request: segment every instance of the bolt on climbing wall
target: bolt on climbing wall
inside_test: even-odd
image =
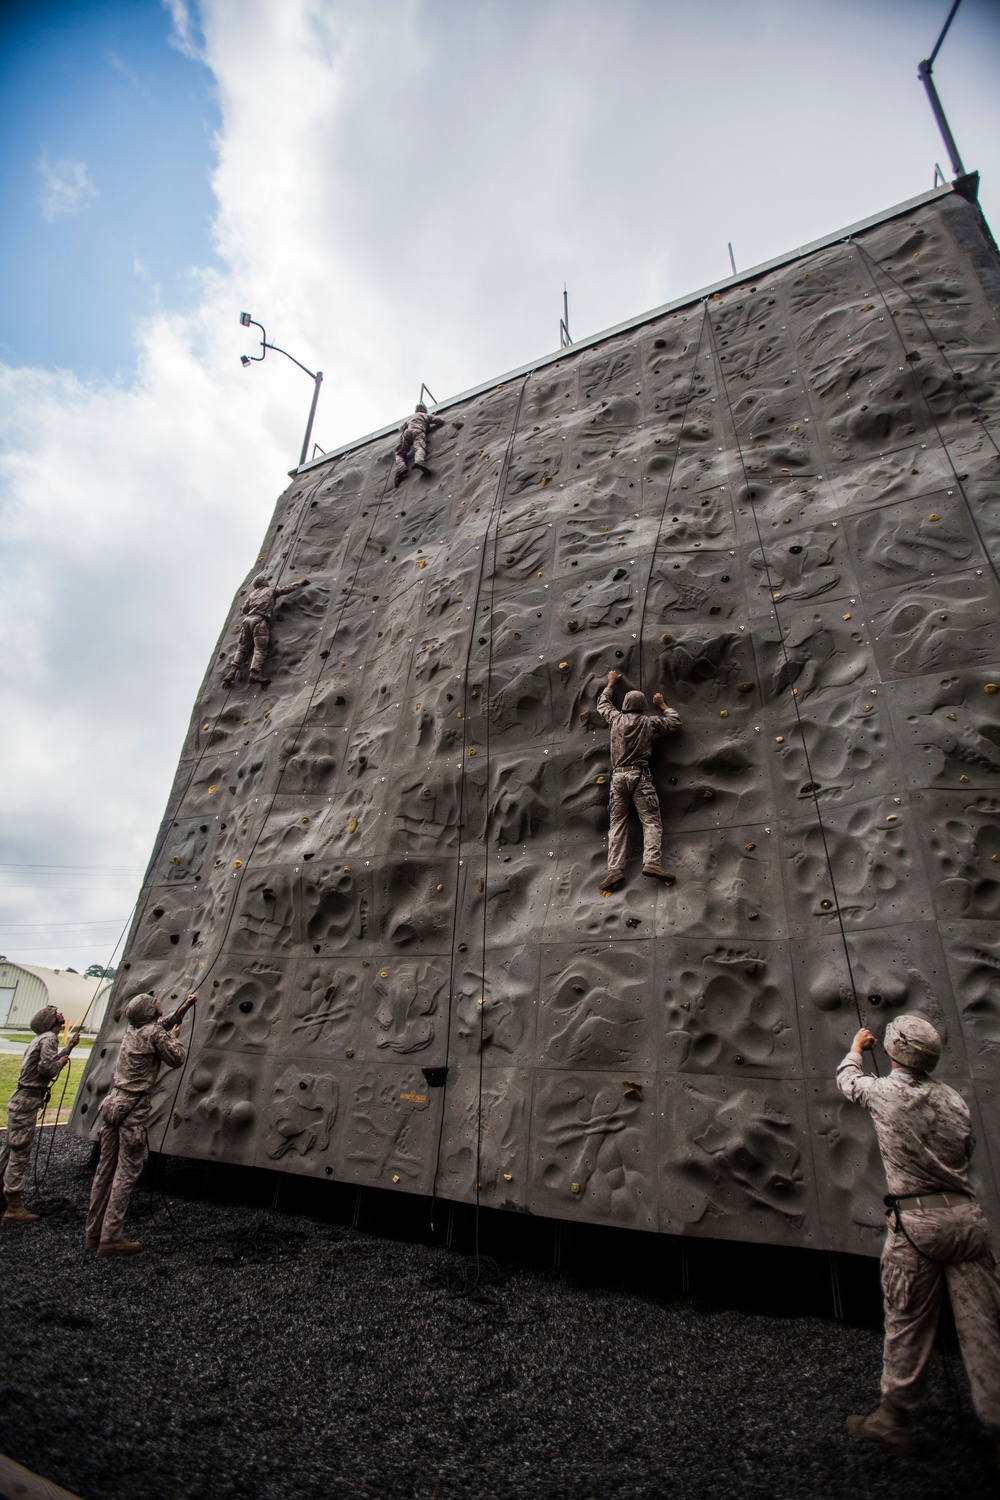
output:
[[[976,208],[947,190],[708,294],[639,321],[438,409],[429,466],[393,488],[391,431],[296,472],[249,573],[311,582],[276,606],[266,685],[221,686],[241,602],[237,600],[202,687],[115,991],[73,1118],[78,1132],[95,1132],[131,992],[200,993],[187,1066],[159,1082],[151,1148],[528,1212],[663,1232],[878,1252],[884,1189],[869,1117],[836,1093],[834,1068],[860,1023],[878,1030],[904,1008],[923,1012],[946,1038],[940,1073],[969,1099],[978,1139],[977,1180],[998,1221],[994,1154],[1000,1125],[1000,655],[997,260]],[[625,886],[604,896],[610,737],[594,708],[610,667],[678,709],[683,725],[653,756],[673,887],[641,877],[637,836]]]

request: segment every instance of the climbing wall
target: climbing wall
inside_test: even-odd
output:
[[[837,1095],[834,1070],[860,1023],[879,1031],[902,1008],[924,1012],[947,1039],[940,1073],[969,1099],[978,1139],[977,1178],[998,1223],[994,1155],[1000,1134],[1000,523],[998,266],[976,208],[956,193],[939,192],[859,230],[616,331],[440,408],[430,477],[391,486],[393,434],[379,435],[296,473],[250,570],[312,581],[277,607],[267,689],[220,685],[241,594],[205,676],[113,999],[74,1114],[78,1131],[95,1133],[130,993],[201,994],[187,1066],[160,1082],[152,1148],[551,1216],[682,1234],[877,1252],[884,1190],[869,1119]],[[603,896],[610,745],[594,706],[610,668],[679,709],[683,724],[654,761],[672,888],[643,877],[635,857],[622,890]]]

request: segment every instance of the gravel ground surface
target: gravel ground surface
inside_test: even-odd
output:
[[[0,1368],[0,1447],[17,1461],[88,1500],[320,1500],[452,1500],[456,1497],[571,1497],[575,1500],[880,1498],[970,1500],[1000,1493],[991,1444],[975,1423],[963,1378],[936,1358],[933,1387],[919,1424],[920,1457],[905,1465],[856,1443],[843,1432],[844,1416],[877,1401],[879,1332],[813,1317],[783,1318],[728,1311],[687,1299],[584,1284],[579,1276],[483,1263],[480,1287],[470,1296],[476,1264],[437,1245],[401,1242],[246,1205],[189,1198],[194,1169],[182,1163],[166,1172],[166,1191],[140,1190],[130,1225],[146,1242],[143,1255],[119,1263],[84,1255],[81,1228],[90,1179],[89,1147],[60,1129],[44,1189],[46,1216],[36,1227],[2,1227],[0,1277],[4,1356]]]

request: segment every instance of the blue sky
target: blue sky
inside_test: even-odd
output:
[[[0,837],[0,950],[24,960],[81,967],[110,955],[109,935],[126,919],[162,813],[197,686],[301,441],[312,385],[277,354],[244,372],[238,355],[252,346],[237,318],[248,307],[279,343],[325,377],[314,436],[326,449],[403,417],[424,381],[442,399],[555,349],[564,279],[575,336],[592,333],[728,275],[728,239],[742,270],[926,191],[944,151],[915,72],[947,15],[947,0],[474,0],[124,0],[72,5],[51,2],[0,7],[0,688],[5,706],[0,768],[6,799]],[[1000,4],[964,0],[935,70],[966,164],[983,172],[982,206],[1000,229]]]
[[[210,181],[219,116],[210,69],[170,45],[171,20],[157,0],[93,0],[86,4],[42,3],[5,6],[0,21],[0,218],[7,228],[0,239],[0,355],[11,363],[71,368],[84,375],[130,377],[136,360],[136,320],[161,302],[185,310],[201,292],[192,268],[213,265],[212,226],[215,204]]]

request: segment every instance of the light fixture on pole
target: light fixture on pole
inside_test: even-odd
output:
[[[267,340],[264,327],[247,312],[240,312],[240,322],[243,327],[255,326],[260,329],[262,354],[254,356],[240,355],[243,368],[249,368],[253,362],[263,361],[269,348],[282,353],[307,374],[314,381],[314,390],[299,462],[299,467],[306,462],[308,454],[320,389],[323,379],[322,371],[313,372],[285,350]]]

